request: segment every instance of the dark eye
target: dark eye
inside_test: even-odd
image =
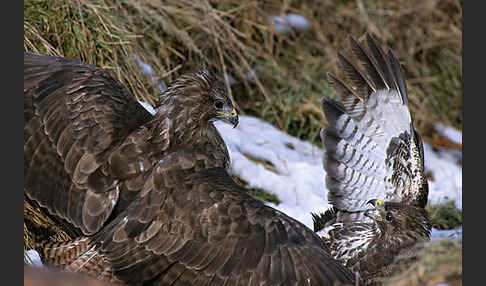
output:
[[[393,217],[391,213],[389,212],[387,212],[386,215],[385,219],[389,222],[391,222],[393,219]]]
[[[224,105],[225,104],[221,101],[219,100],[214,103],[215,108],[220,109],[222,109]]]

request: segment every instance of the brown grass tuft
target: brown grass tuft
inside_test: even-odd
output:
[[[336,52],[349,49],[346,35],[351,34],[358,38],[369,30],[379,41],[391,46],[399,57],[408,75],[411,107],[418,129],[428,137],[436,121],[462,129],[462,0],[417,0],[377,1],[367,0],[345,1],[330,0],[324,1],[238,1],[182,0],[144,1],[82,0],[78,1],[56,0],[47,1],[25,0],[24,5],[24,50],[75,58],[110,69],[133,90],[136,97],[154,104],[158,97],[157,81],[164,80],[167,84],[182,72],[197,65],[206,65],[215,68],[227,76],[227,84],[231,94],[243,112],[264,118],[288,133],[320,144],[318,131],[326,123],[320,107],[320,97],[332,93],[325,76],[328,71],[337,72]],[[311,28],[306,31],[293,30],[286,34],[278,33],[270,16],[284,16],[287,12],[305,16]],[[133,53],[152,67],[158,76],[155,80],[141,74]]]
[[[442,282],[452,286],[457,286],[462,285],[462,241],[458,241],[446,239],[441,239],[436,241],[427,243],[422,245],[417,245],[411,255],[403,256],[396,259],[402,263],[399,273],[389,278],[382,280],[384,286],[390,285],[399,286],[432,286]]]

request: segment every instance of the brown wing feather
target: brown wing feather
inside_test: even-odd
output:
[[[251,197],[233,181],[219,161],[213,159],[211,149],[197,148],[193,150],[179,150],[172,154],[167,154],[151,173],[147,181],[130,206],[93,238],[93,244],[99,244],[98,252],[110,263],[115,277],[129,283],[138,283],[170,285],[263,285],[331,285],[336,281],[352,284],[353,277],[350,272],[329,256],[328,250],[317,235],[300,223],[280,212],[265,205]]]
[[[151,115],[139,105],[129,91],[106,70],[70,59],[24,53],[24,170],[26,194],[53,213],[71,222],[87,235],[98,231],[110,214],[117,200],[118,192],[115,188],[115,179],[104,174],[100,167],[106,160],[106,153],[119,144],[133,130],[150,119]]]
[[[27,162],[34,162],[36,167],[47,156],[58,172],[60,181],[71,187],[61,189],[41,189],[41,173],[35,168],[27,168],[26,193],[34,198],[45,202],[48,208],[78,225],[88,234],[95,232],[102,225],[114,202],[119,201],[112,220],[92,236],[74,240],[83,244],[84,250],[77,248],[75,252],[53,251],[52,261],[65,261],[67,268],[89,273],[99,273],[98,267],[105,264],[109,270],[106,274],[126,282],[137,284],[189,285],[199,283],[218,285],[279,285],[283,284],[312,285],[330,285],[336,281],[352,284],[353,278],[350,272],[329,256],[329,251],[317,235],[300,223],[252,198],[232,180],[226,171],[229,161],[226,147],[212,124],[198,129],[197,122],[209,120],[207,107],[200,102],[208,93],[199,89],[190,88],[197,96],[171,94],[167,106],[160,107],[155,119],[137,128],[146,118],[129,107],[141,108],[136,102],[128,100],[128,94],[114,91],[124,89],[114,84],[103,71],[83,64],[72,68],[72,77],[66,77],[70,72],[63,59],[53,59],[43,69],[37,69],[26,59],[26,106],[23,111],[27,122],[24,130]],[[56,191],[61,193],[56,205],[49,205]],[[171,138],[171,148],[163,147],[165,138]],[[162,119],[168,114],[173,121],[168,126]],[[60,61],[65,69],[61,74],[57,69]],[[171,100],[182,104],[170,109]],[[147,142],[157,142],[157,146],[149,146]],[[50,69],[52,74],[47,77],[45,71]],[[188,107],[182,113],[180,107]]]

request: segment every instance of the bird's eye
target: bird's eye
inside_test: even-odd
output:
[[[221,101],[219,100],[214,103],[215,108],[220,109],[222,109],[224,105],[225,104]]]
[[[393,218],[392,214],[388,212],[386,215],[385,219],[389,222],[390,222],[394,219]]]

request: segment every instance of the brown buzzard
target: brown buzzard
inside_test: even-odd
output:
[[[100,278],[136,285],[327,285],[353,283],[353,275],[329,254],[329,250],[316,234],[297,221],[251,197],[233,181],[226,169],[229,165],[228,150],[212,122],[221,119],[237,125],[238,117],[219,79],[206,69],[185,75],[173,82],[161,98],[153,117],[144,110],[126,88],[107,71],[78,61],[26,53],[24,57],[24,187],[27,200],[35,202],[64,225],[80,230],[81,234],[71,241],[45,244],[40,249],[45,262],[72,271],[89,273]]]
[[[352,50],[364,67],[365,72],[361,71],[353,62],[339,53],[338,58],[341,68],[356,88],[352,88],[338,78],[329,73],[329,79],[340,98],[341,102],[325,97],[323,101],[323,110],[330,125],[320,133],[325,149],[323,164],[326,173],[326,185],[329,191],[328,198],[333,208],[320,215],[314,215],[314,230],[319,232],[331,249],[331,254],[351,270],[359,272],[364,281],[376,276],[387,275],[387,268],[399,251],[407,248],[418,242],[429,240],[430,227],[425,208],[428,195],[428,184],[424,174],[424,156],[421,138],[414,128],[408,106],[406,85],[399,62],[390,49],[386,55],[377,42],[367,33],[367,50],[350,36]]]

